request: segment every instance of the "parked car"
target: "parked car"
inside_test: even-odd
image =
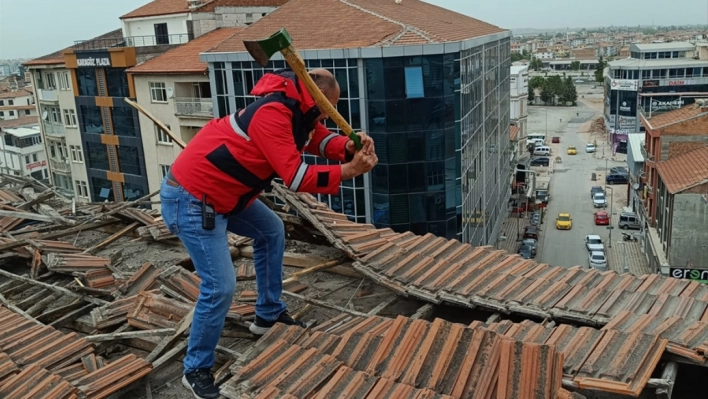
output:
[[[529,246],[534,257],[536,255],[538,246],[538,241],[534,239],[524,239],[522,242],[522,244]]]
[[[607,201],[604,193],[595,193],[593,199],[593,206],[596,208],[603,208],[607,206]]]
[[[530,162],[530,166],[549,166],[550,162],[550,158],[546,157],[540,157],[536,158],[533,158]]]
[[[567,149],[567,154],[570,155],[575,155],[577,154],[577,150],[575,146],[569,146]]]
[[[594,213],[594,219],[595,225],[609,225],[610,223],[610,219],[608,213],[604,211],[599,211]]]
[[[586,143],[585,149],[586,153],[594,153],[596,150],[596,148],[594,144],[592,144],[588,143],[587,145]]]
[[[524,259],[531,259],[535,256],[534,252],[530,246],[522,243],[519,248],[517,252],[517,254],[521,255]]]
[[[601,251],[591,251],[588,253],[589,261],[589,267],[602,271],[607,271],[607,261],[605,253]]]
[[[560,230],[570,230],[572,227],[572,219],[570,213],[559,213],[558,217],[556,219],[556,228]]]
[[[628,182],[628,177],[627,175],[617,174],[610,174],[606,176],[605,180],[607,184],[627,184]]]
[[[535,226],[527,226],[524,230],[523,239],[527,239],[528,238],[538,240],[539,236],[538,235],[539,232],[537,227]]]
[[[600,186],[592,186],[591,189],[590,194],[591,192],[591,199],[593,199],[595,194],[598,193],[603,193],[604,195],[604,191],[602,187]]]
[[[556,136],[552,137],[552,143],[560,143],[560,137]]]
[[[589,252],[596,251],[600,251],[604,252],[604,245],[600,236],[598,235],[588,235],[585,237],[585,241],[586,247]]]
[[[641,229],[641,224],[638,217],[635,213],[631,212],[622,212],[620,215],[620,219],[618,225],[620,229],[635,229],[637,230]]]
[[[550,156],[552,152],[550,147],[546,146],[536,146],[533,152],[533,155],[538,156]]]
[[[628,175],[629,173],[627,168],[623,167],[614,167],[610,169],[609,174],[615,174]]]

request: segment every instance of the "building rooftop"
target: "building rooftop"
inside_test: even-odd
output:
[[[129,69],[127,73],[138,74],[173,74],[204,73],[208,71],[208,63],[200,61],[199,54],[208,50],[216,46],[226,39],[244,29],[232,27],[216,29],[185,44],[172,49],[158,56]]]
[[[0,120],[0,129],[7,129],[14,128],[22,126],[37,125],[39,124],[39,118],[36,116],[22,116],[16,119]]]
[[[73,49],[78,46],[74,45],[47,55],[28,61],[23,64],[25,66],[56,65],[64,64],[64,52]],[[96,37],[87,41],[88,42],[99,42],[109,41],[122,38],[122,29],[117,29]],[[86,45],[84,41],[83,45]]]
[[[644,146],[645,142],[645,136],[642,134],[628,134],[628,144],[631,149],[632,147],[632,154],[634,162],[641,163],[645,162],[645,158],[641,150]]]
[[[708,60],[697,60],[690,58],[660,59],[651,59],[647,60],[643,59],[626,58],[623,59],[612,61],[608,64],[610,68],[646,68],[669,67],[679,67],[684,66],[691,67],[708,66]]]
[[[16,90],[0,92],[0,99],[10,98],[10,99],[18,97],[32,96],[33,94],[34,93],[26,88]]]
[[[512,65],[510,71],[511,75],[516,75],[523,72],[523,71],[527,71],[528,73],[529,66],[527,65]]]
[[[642,119],[646,124],[649,129],[658,129],[699,117],[708,115],[708,108],[702,108],[695,104],[691,104],[678,109],[661,114],[648,119],[642,115]]]
[[[354,48],[361,47],[405,45],[454,42],[507,31],[506,30],[476,19],[418,0],[405,0],[399,4],[393,1],[365,0],[291,0],[280,8],[214,48],[209,52],[242,52],[246,50],[242,40],[255,40],[265,38],[282,28],[286,28],[293,38],[295,47],[301,50],[306,49]],[[313,10],[317,10],[315,23],[313,23]]]
[[[120,17],[120,19],[125,19],[138,18],[194,12],[213,12],[216,7],[277,7],[287,3],[288,0],[203,0],[201,5],[190,10],[188,0],[154,0]]]
[[[703,184],[708,183],[708,144],[707,146],[693,150],[681,155],[668,159],[657,164],[657,170],[668,191],[673,194],[679,193],[696,186]]]
[[[36,127],[18,127],[16,128],[8,128],[4,129],[4,132],[19,138],[27,137],[29,136],[42,134],[41,133],[40,129]]]
[[[640,43],[632,44],[632,46],[641,52],[652,51],[664,51],[673,50],[677,51],[686,50],[692,50],[696,47],[694,45],[688,42],[669,42],[665,43]]]

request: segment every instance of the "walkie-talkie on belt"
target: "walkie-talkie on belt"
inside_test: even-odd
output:
[[[207,197],[204,193],[202,203],[202,228],[206,230],[213,230],[215,227],[215,219],[216,215],[214,209],[213,204],[207,202]]]

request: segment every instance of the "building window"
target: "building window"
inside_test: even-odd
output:
[[[111,170],[110,169],[108,158],[108,154],[106,146],[100,143],[88,142],[87,141],[86,145],[88,156],[87,160],[90,168],[107,171]]]
[[[98,91],[96,77],[96,72],[94,68],[78,68],[77,71],[77,77],[79,88],[79,95],[84,96],[98,96]]]
[[[171,165],[160,165],[161,171],[161,175],[163,179],[166,177],[169,171]]]
[[[80,118],[83,129],[85,133],[101,134],[104,133],[104,129],[101,114],[99,107],[95,106],[90,106],[80,105]]]
[[[11,110],[10,112],[9,110],[9,116],[15,116],[15,112]]]
[[[77,123],[77,120],[76,115],[74,110],[69,110],[65,109],[63,110],[64,118],[64,124],[67,126],[71,127],[75,127]]]
[[[111,109],[111,111],[114,131],[116,135],[122,136],[137,137],[135,125],[136,125],[132,108],[128,107],[115,107]]]
[[[156,40],[156,44],[159,45],[165,44],[169,44],[169,40],[168,29],[167,23],[160,23],[158,24],[154,24],[154,29]]]
[[[25,115],[30,115],[31,111],[29,110],[25,110]]]
[[[4,111],[0,111],[0,117],[4,117]]]
[[[406,67],[405,70],[406,90],[406,94],[407,98],[424,98],[424,86],[422,68],[420,67]]]
[[[26,157],[25,155],[25,160],[26,162],[24,163],[29,164],[30,162],[30,158],[28,154]]]
[[[32,154],[32,158],[33,162],[38,162],[38,159],[37,154]]]
[[[167,98],[166,87],[164,82],[150,82],[151,101],[158,103],[163,103],[167,102]]]
[[[59,86],[60,90],[70,90],[70,85],[69,76],[68,72],[61,72],[63,73],[59,73]]]
[[[158,144],[167,144],[172,145],[173,142],[169,135],[155,124],[153,124],[156,135]],[[171,129],[169,125],[165,125],[169,129]]]
[[[87,182],[78,180],[75,181],[76,188],[76,192],[79,197],[87,198],[89,197],[88,192],[88,187]]]
[[[83,157],[82,150],[80,146],[70,145],[71,158],[73,162],[82,163],[83,163]]]
[[[0,106],[3,106],[4,105],[4,101],[2,100],[0,100]]]
[[[56,81],[55,76],[53,72],[49,72],[45,74],[47,75],[45,80],[46,84],[45,86],[47,90],[55,90],[57,85],[56,86]]]
[[[91,178],[93,189],[93,194],[94,200],[103,201],[114,201],[114,196],[112,190],[112,185],[110,181],[106,179],[102,178],[93,177]]]
[[[119,164],[121,172],[134,175],[141,175],[141,171],[139,158],[138,147],[122,145],[118,147],[118,152]]]
[[[129,92],[127,78],[124,68],[106,68],[106,75],[108,86],[108,95],[112,97],[129,97]]]

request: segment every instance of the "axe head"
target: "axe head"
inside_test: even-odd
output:
[[[245,41],[243,42],[247,50],[257,63],[264,67],[266,66],[271,56],[276,53],[288,47],[292,44],[292,39],[287,30],[283,28],[269,37],[264,39],[253,41]]]

